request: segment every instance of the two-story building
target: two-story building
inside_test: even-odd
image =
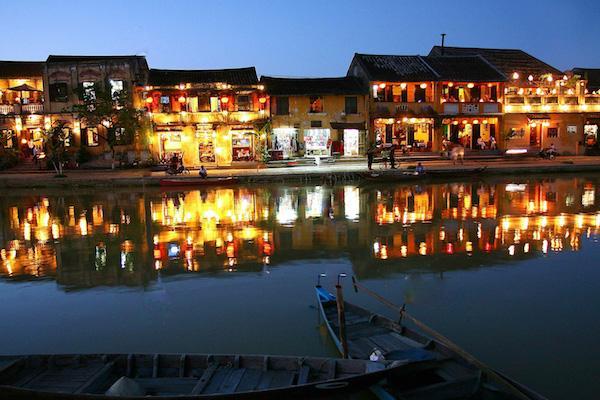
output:
[[[355,54],[348,71],[347,75],[359,78],[369,87],[369,131],[372,132],[369,143],[378,143],[393,144],[404,146],[412,151],[431,151],[439,145],[434,133],[436,110],[435,112],[436,96],[435,84],[439,76],[426,62],[422,56],[380,55]]]
[[[24,156],[31,155],[28,146],[35,145],[41,148],[42,134],[44,127],[43,109],[44,95],[43,74],[44,62],[0,61],[0,132],[3,146],[7,148],[22,149]]]
[[[367,138],[366,124],[368,115],[367,88],[360,80],[354,77],[308,78],[281,78],[262,76],[261,81],[270,97],[270,110],[272,125],[272,134],[268,141],[272,160],[287,159],[299,157],[353,157],[365,154]]]
[[[501,147],[513,152],[535,151],[553,144],[561,154],[582,154],[584,150],[584,127],[588,113],[595,109],[598,96],[590,93],[585,80],[573,73],[565,73],[525,52],[517,49],[498,49],[449,47],[433,46],[429,56],[445,57],[479,55],[504,74],[507,78],[502,96],[504,113],[499,143]]]
[[[151,69],[146,86],[140,89],[139,97],[152,121],[152,128],[150,144],[152,154],[159,160],[166,162],[174,155],[182,158],[185,165],[190,166],[200,165],[221,167],[254,165],[262,160],[262,154],[267,135],[262,132],[268,117],[268,98],[260,84],[254,67],[246,68],[211,70],[177,70]]]
[[[444,57],[428,56],[423,59],[436,73],[438,77],[436,84],[436,99],[435,110],[438,115],[436,126],[441,128],[441,133],[438,137],[463,146],[467,149],[475,149],[479,150],[497,147],[498,138],[502,115],[501,99],[505,75],[480,56],[452,56]]]
[[[100,155],[108,150],[107,136],[107,127],[101,124],[97,126],[85,126],[74,111],[73,106],[83,101],[82,95],[95,96],[96,91],[100,88],[114,95],[125,92],[129,101],[133,106],[135,100],[133,94],[134,88],[146,83],[148,72],[148,67],[145,57],[141,56],[70,56],[50,55],[44,65],[44,87],[47,94],[44,105],[45,123],[47,130],[53,124],[58,121],[65,123],[66,129],[70,130],[68,144],[74,149],[84,145],[92,155]],[[131,141],[117,144],[126,145],[132,145]],[[123,135],[133,139],[134,135]]]

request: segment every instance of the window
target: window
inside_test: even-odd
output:
[[[109,80],[111,95],[112,99],[116,101],[120,99],[120,98],[124,93],[124,82],[121,80],[111,80],[113,79]]]
[[[14,147],[13,136],[13,130],[4,129],[0,131],[0,141],[4,146],[4,148],[10,148]]]
[[[210,112],[211,110],[211,101],[210,97],[206,95],[202,95],[198,97],[198,111],[203,112]]]
[[[318,120],[314,120],[310,122],[311,126],[311,128],[318,128],[322,127],[322,121]]]
[[[67,83],[63,82],[59,82],[55,83],[49,85],[50,101],[55,102],[68,102]]]
[[[414,101],[417,102],[426,102],[426,88],[421,88],[420,85],[415,85],[415,95],[414,93],[415,98]]]
[[[309,109],[309,113],[323,113],[323,100],[322,96],[310,96],[309,101],[310,102]]]
[[[89,128],[85,128],[84,137],[88,146],[90,147],[94,147],[99,145],[98,139],[98,132],[96,127],[87,127]]]
[[[62,138],[65,147],[70,147],[71,145],[71,132],[70,128],[63,128],[62,131]]]
[[[275,98],[276,108],[276,115],[289,115],[289,97],[279,96]]]
[[[554,138],[558,137],[558,127],[548,127],[547,130],[547,137],[554,137]]]
[[[92,101],[96,100],[95,83],[93,82],[86,81],[82,83],[82,97],[81,99],[85,101]]]
[[[238,96],[237,97],[237,107],[238,111],[250,111],[251,109],[251,105],[250,96],[246,95],[240,95]]]
[[[115,127],[117,128],[113,128],[110,132],[114,136],[114,140],[116,144],[121,145],[126,144],[130,144],[130,141],[126,134],[125,128],[119,127]]]
[[[216,112],[220,111],[220,102],[218,97],[210,97],[210,111],[212,112]]]
[[[357,97],[355,96],[348,96],[346,97],[345,98],[345,114],[358,114],[358,110]]]
[[[567,134],[575,135],[577,132],[577,126],[575,125],[568,125],[567,128]]]

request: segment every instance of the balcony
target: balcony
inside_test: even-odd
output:
[[[445,115],[472,115],[493,114],[497,114],[501,113],[501,107],[500,103],[492,102],[478,102],[474,103],[452,102],[446,102],[442,104],[442,113]]]
[[[407,114],[414,115],[430,115],[434,114],[433,103],[429,103],[425,102],[421,103],[406,103],[384,102],[377,102],[370,105],[371,116],[376,118],[381,117],[393,117],[407,115]]]
[[[15,113],[15,109],[13,105],[0,105],[0,115],[6,115]]]
[[[568,94],[566,95],[559,95],[554,94],[550,95],[505,95],[505,113],[546,113],[550,112],[557,113],[590,112],[596,112],[600,111],[600,95],[595,95],[577,96]]]
[[[38,114],[43,113],[44,108],[43,104],[37,104],[33,103],[35,104],[25,104],[21,105],[21,113],[24,114]]]

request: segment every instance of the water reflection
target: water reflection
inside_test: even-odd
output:
[[[442,271],[446,268],[481,266],[527,257],[546,256],[555,252],[580,250],[582,236],[598,235],[600,220],[596,199],[598,178],[537,180],[473,182],[430,185],[394,185],[382,187],[324,186],[233,188],[184,192],[98,193],[91,195],[5,196],[0,199],[0,274],[8,280],[53,278],[66,288],[82,288],[100,285],[147,285],[157,280],[159,275],[206,272],[266,271],[284,261],[310,258],[349,257],[358,276],[377,276],[393,271],[411,269]],[[440,262],[451,256],[453,263]]]

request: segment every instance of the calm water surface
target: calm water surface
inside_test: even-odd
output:
[[[600,389],[600,262],[600,176],[505,178],[493,180],[423,185],[258,186],[182,192],[99,190],[95,192],[52,191],[0,193],[0,353],[155,352],[267,353],[328,356],[337,354],[318,320],[312,289],[318,274],[326,271],[325,285],[332,286],[337,273],[350,273],[398,304],[406,303],[409,311],[496,368],[554,399],[594,398]],[[394,317],[389,310],[362,294],[356,294],[345,287],[348,300]]]

